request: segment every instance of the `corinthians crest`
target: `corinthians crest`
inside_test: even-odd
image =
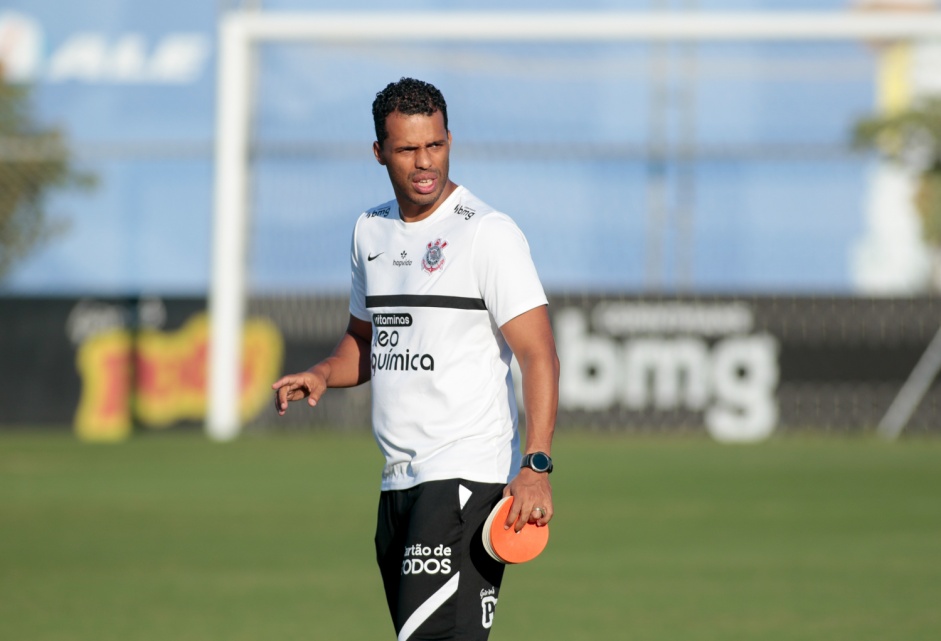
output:
[[[434,243],[428,242],[426,253],[422,260],[422,268],[430,274],[442,268],[445,263],[445,257],[442,250],[447,246],[447,242],[437,238]]]

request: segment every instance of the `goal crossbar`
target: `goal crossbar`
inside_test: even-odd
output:
[[[579,12],[480,12],[380,13],[267,14],[247,13],[230,14],[223,19],[222,29],[240,33],[236,36],[253,41],[272,40],[338,42],[356,41],[387,42],[418,41],[430,42],[451,41],[546,41],[699,40],[753,40],[880,39],[932,37],[941,33],[941,15],[904,12],[764,12],[760,13],[624,12],[593,13]]]
[[[251,47],[263,42],[359,43],[522,42],[779,41],[885,41],[941,38],[941,14],[892,11],[852,12],[753,12],[749,13],[639,12],[470,12],[268,13],[243,11],[226,14],[219,23],[219,38],[212,267],[209,300],[211,322],[207,430],[214,440],[228,440],[237,436],[241,428],[238,406],[241,363],[241,337],[245,307],[245,255],[248,224],[248,168],[252,78],[250,74]]]

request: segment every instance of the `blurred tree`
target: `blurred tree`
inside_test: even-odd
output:
[[[941,292],[941,96],[932,96],[920,99],[902,111],[888,115],[866,118],[856,124],[853,134],[854,145],[865,148],[874,148],[889,159],[901,163],[917,172],[918,184],[915,195],[915,207],[921,219],[923,236],[933,253],[933,286]]]
[[[65,228],[63,224],[50,224],[45,209],[46,201],[52,189],[66,187],[90,187],[93,183],[92,177],[75,169],[69,158],[69,153],[63,134],[55,128],[42,128],[31,117],[28,87],[5,82],[0,67],[0,280],[7,276],[15,263],[26,256],[44,241]]]

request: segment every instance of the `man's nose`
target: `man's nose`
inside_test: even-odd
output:
[[[415,167],[421,169],[425,169],[431,166],[431,155],[426,148],[420,148],[416,151],[415,158]]]

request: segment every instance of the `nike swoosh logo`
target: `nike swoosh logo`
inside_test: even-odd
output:
[[[366,258],[370,262],[374,260],[383,254],[385,252],[381,252],[375,255],[370,255]]]

